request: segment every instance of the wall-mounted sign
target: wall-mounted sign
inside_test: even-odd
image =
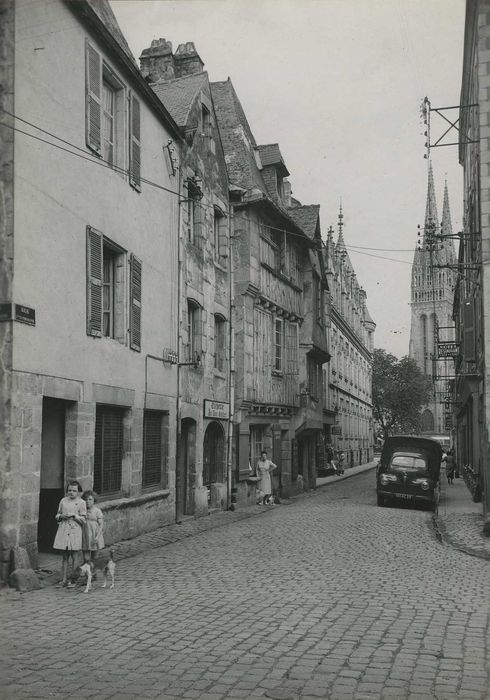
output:
[[[459,343],[456,341],[448,341],[444,342],[438,342],[437,345],[438,358],[456,358],[459,353]]]
[[[229,403],[216,401],[205,399],[204,402],[204,418],[215,418],[223,420],[228,420],[229,416]]]
[[[9,321],[13,320],[35,326],[35,309],[23,305],[7,302],[5,303],[0,303],[0,321]]]
[[[331,427],[331,434],[334,435],[342,435],[342,427],[338,425],[335,425]]]

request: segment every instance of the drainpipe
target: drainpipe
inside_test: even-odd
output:
[[[182,172],[182,158],[179,163],[178,210],[177,241],[177,301],[176,305],[177,337],[176,392],[176,434],[175,457],[175,521],[180,525],[182,513],[178,511],[182,505],[179,501],[179,493],[182,497],[182,484],[178,490],[178,478],[182,479],[183,475],[179,472],[180,466],[180,460],[181,424],[180,369],[181,327],[181,293],[182,259],[181,222],[181,209],[183,201],[182,190],[183,183]]]
[[[231,509],[232,468],[233,452],[234,405],[235,383],[235,352],[234,329],[234,298],[233,265],[233,249],[232,245],[233,237],[233,220],[234,208],[230,202],[229,207],[229,262],[228,266],[229,278],[229,373],[228,377],[229,395],[229,411],[228,430],[227,453],[227,510]]]

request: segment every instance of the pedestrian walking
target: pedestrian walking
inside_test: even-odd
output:
[[[448,484],[453,484],[455,471],[455,460],[452,448],[447,453],[445,461],[446,463],[446,473]]]
[[[78,481],[69,481],[67,488],[67,495],[61,499],[56,517],[58,528],[52,548],[62,551],[62,579],[56,586],[60,587],[74,588],[75,584],[68,580],[68,566],[71,561],[71,577],[75,570],[75,560],[82,547],[82,528],[86,518],[86,502],[79,496],[82,490]]]
[[[104,546],[103,531],[103,513],[95,504],[97,500],[96,494],[90,490],[86,490],[81,498],[86,502],[87,514],[82,530],[82,547],[85,563],[93,562],[97,551],[101,550]]]
[[[257,485],[258,489],[263,493],[262,504],[268,504],[272,503],[272,490],[271,471],[277,468],[277,465],[267,458],[267,453],[264,449],[261,453],[261,456],[257,463],[256,473],[260,480]]]

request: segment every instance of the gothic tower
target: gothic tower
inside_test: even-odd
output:
[[[453,239],[448,237],[452,235],[452,229],[447,182],[445,183],[442,220],[439,224],[437,211],[432,164],[429,164],[427,200],[424,226],[421,239],[415,250],[412,268],[411,285],[411,328],[409,354],[432,382],[432,392],[430,402],[422,411],[422,431],[442,433],[448,432],[444,417],[443,396],[448,393],[448,381],[454,370],[452,360],[437,360],[436,335],[438,333],[440,341],[454,340],[452,312],[455,278],[454,266],[456,261]]]

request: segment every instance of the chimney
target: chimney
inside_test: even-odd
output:
[[[196,50],[193,42],[187,42],[187,43],[179,45],[174,55],[175,73],[175,77],[178,78],[188,75],[202,73],[204,65]]]
[[[172,53],[172,43],[163,38],[152,40],[150,47],[143,50],[140,59],[140,69],[143,76],[148,82],[153,83],[160,81],[170,80],[176,77],[174,67],[174,57]]]
[[[291,207],[291,195],[292,191],[291,188],[291,184],[287,179],[283,179],[283,202],[286,207]]]

